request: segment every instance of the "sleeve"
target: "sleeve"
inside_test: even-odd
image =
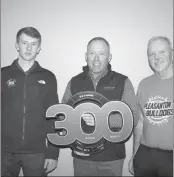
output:
[[[46,103],[46,110],[51,106],[59,103],[58,99],[57,88],[57,81],[55,76],[54,76],[50,79],[49,90],[49,91],[47,95],[45,103]],[[59,147],[53,144],[47,140],[47,145],[46,152],[45,156],[46,154],[46,159],[57,159],[59,155]],[[55,123],[54,125],[55,120],[54,119],[48,120],[48,118],[46,124],[47,128],[47,132],[53,132],[51,133],[55,132],[55,126],[54,128]]]
[[[66,103],[68,99],[72,96],[71,89],[71,80],[70,80],[67,85],[66,89],[63,96],[61,103]]]
[[[122,96],[122,100],[121,101],[125,102],[130,108],[133,114],[134,122],[134,127],[136,127],[139,119],[138,116],[138,112],[137,114],[138,109],[136,96],[134,90],[133,86],[130,80],[127,77],[127,80],[125,82],[124,91]]]

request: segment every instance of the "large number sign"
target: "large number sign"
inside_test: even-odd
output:
[[[124,103],[120,101],[109,101],[102,95],[95,92],[82,92],[75,95],[65,104],[60,104],[54,105],[49,108],[46,113],[47,118],[51,118],[56,117],[56,115],[62,114],[66,117],[62,121],[55,120],[55,129],[65,129],[67,133],[63,136],[59,134],[55,133],[49,134],[47,136],[49,141],[57,145],[69,145],[75,150],[84,152],[92,154],[102,150],[111,142],[121,142],[126,140],[130,135],[132,131],[133,125],[133,120],[132,113],[129,107]],[[88,113],[92,114],[95,120],[95,124],[94,131],[90,133],[84,133],[82,125],[82,119],[81,114]],[[109,116],[116,112],[120,112],[121,118],[119,116],[118,120],[115,120],[115,126],[119,127],[122,123],[120,130],[115,132],[111,130],[109,123]]]

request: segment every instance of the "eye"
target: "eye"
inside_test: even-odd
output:
[[[27,43],[26,42],[22,42],[22,44],[26,45]]]
[[[31,44],[34,46],[36,46],[36,43]]]
[[[149,53],[149,57],[153,57],[154,55],[154,53]]]
[[[92,52],[89,52],[89,55],[94,55],[94,52],[90,51]]]
[[[160,54],[165,54],[165,51],[160,51]]]
[[[100,55],[105,55],[105,53],[103,52],[101,52]]]

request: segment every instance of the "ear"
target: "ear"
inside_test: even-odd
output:
[[[112,59],[112,54],[110,54],[108,58],[108,62],[110,62]]]
[[[87,63],[87,53],[85,53],[85,60]]]
[[[19,46],[17,42],[15,42],[15,47],[18,52],[19,52]]]
[[[41,50],[41,45],[40,45],[37,50],[37,53],[38,55]]]

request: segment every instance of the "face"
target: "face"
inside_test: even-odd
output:
[[[107,67],[107,66],[111,59],[110,51],[109,48],[105,42],[101,40],[97,40],[99,41],[93,41],[88,47],[86,55],[86,61],[89,67],[90,71],[92,71],[93,74],[98,74],[105,70]]]
[[[23,34],[20,35],[19,40],[20,41],[16,42],[16,48],[19,53],[19,58],[24,60],[27,61],[31,61],[35,59],[37,54],[39,53],[41,48],[40,49],[40,44],[39,39],[33,38],[23,33]]]
[[[148,50],[148,55],[149,63],[153,70],[157,72],[161,72],[167,70],[171,64],[172,62],[172,50],[166,41],[162,40],[155,40],[157,41],[154,41],[149,45]]]

